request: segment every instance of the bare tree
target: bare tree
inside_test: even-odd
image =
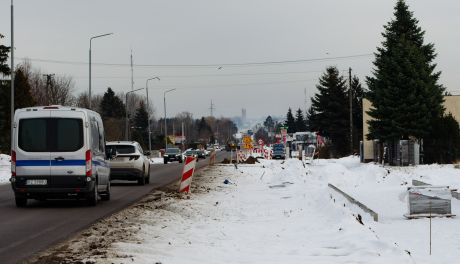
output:
[[[74,86],[74,82],[72,77],[64,75],[57,75],[54,79],[49,86],[48,92],[49,100],[49,104],[68,105],[73,105],[76,99],[73,95]]]
[[[76,98],[73,96],[74,84],[72,77],[64,75],[54,75],[46,77],[41,70],[33,67],[29,60],[25,60],[19,67],[23,72],[27,79],[31,87],[31,94],[38,105],[56,104],[63,105],[74,105]]]
[[[82,92],[84,93],[80,93],[76,98],[74,102],[74,105],[78,107],[85,108],[89,109],[89,103],[88,96],[88,92]],[[102,100],[102,95],[98,94],[94,94],[96,95],[92,95],[91,102],[93,111],[100,112],[99,106],[100,108],[100,103]]]

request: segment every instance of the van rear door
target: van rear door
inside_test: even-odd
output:
[[[72,110],[53,110],[51,114],[52,123],[54,127],[53,130],[55,140],[53,140],[54,145],[50,154],[51,163],[50,176],[85,176],[85,146],[88,144],[85,144],[87,136],[85,127],[86,121],[85,115],[82,111]]]
[[[16,153],[16,174],[18,177],[23,176],[40,176],[36,178],[38,179],[41,177],[49,177],[50,173],[50,153],[48,147],[48,120],[50,117],[50,110],[41,110],[39,111],[34,111],[20,112],[16,118],[17,122],[15,132],[14,149]]]

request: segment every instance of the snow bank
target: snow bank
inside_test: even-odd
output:
[[[412,257],[392,241],[382,239],[376,231],[376,223],[364,220],[364,226],[357,221],[357,211],[337,199],[332,199],[331,191],[327,186],[329,177],[338,179],[351,175],[349,167],[361,168],[353,159],[319,161],[312,166],[304,167],[300,161],[292,159],[283,162],[267,160],[262,160],[260,164],[240,166],[236,170],[234,166],[217,166],[202,173],[200,189],[195,186],[189,199],[173,199],[139,217],[140,229],[136,242],[125,241],[114,244],[115,257],[97,260],[106,263],[121,263],[128,255],[136,263],[333,263],[413,263]],[[375,172],[382,173],[376,166]]]
[[[150,158],[150,163],[153,164],[162,164],[164,163],[164,159],[162,158]]]
[[[420,180],[435,185],[447,185],[454,189],[460,187],[460,170],[455,168],[451,165],[421,165],[413,167],[384,167],[373,164],[361,164],[358,159],[352,161],[348,158],[339,160],[331,161],[331,165],[326,166],[330,168],[312,167],[312,170],[316,170],[321,173],[332,183],[372,209],[379,214],[379,222],[373,225],[374,230],[380,239],[396,245],[410,252],[416,263],[443,263],[454,262],[460,255],[458,248],[458,237],[460,237],[460,218],[434,218],[432,222],[432,243],[433,247],[431,257],[429,253],[429,219],[422,219],[406,220],[403,215],[408,213],[408,196],[407,187],[412,185],[412,179]],[[452,198],[452,213],[458,215],[460,211],[460,202]],[[323,166],[329,162],[323,161]]]
[[[9,155],[1,154],[0,155],[0,184],[5,184],[9,182],[9,179],[11,175],[11,165],[10,161],[11,159]]]

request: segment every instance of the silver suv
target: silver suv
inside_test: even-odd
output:
[[[111,154],[112,158],[109,162],[111,171],[110,172],[110,180],[137,180],[138,184],[141,185],[148,184],[150,180],[150,163],[147,156],[151,154],[147,152],[144,153],[139,143],[134,141],[118,141],[114,142],[107,142],[106,147],[107,151]]]

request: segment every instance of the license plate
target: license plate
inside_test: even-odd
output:
[[[26,185],[47,185],[47,179],[29,179],[28,181],[27,179]]]

